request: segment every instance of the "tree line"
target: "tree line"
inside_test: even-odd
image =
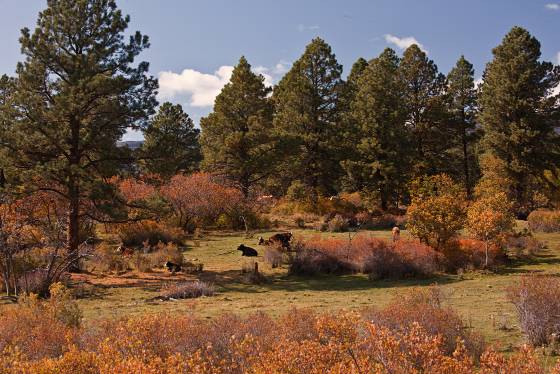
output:
[[[419,176],[446,173],[462,185],[468,196],[473,194],[477,185],[499,187],[515,201],[518,212],[525,214],[538,205],[557,200],[560,175],[558,170],[560,98],[551,94],[560,82],[560,67],[541,60],[540,44],[527,30],[515,26],[493,51],[494,57],[484,71],[482,85],[475,87],[473,66],[462,56],[446,77],[417,45],[410,46],[401,57],[389,47],[372,60],[358,59],[346,79],[331,47],[321,38],[314,39],[275,87],[266,87],[263,76],[253,72],[248,61],[241,56],[229,82],[216,98],[212,113],[201,120],[199,131],[180,105],[165,103],[157,108],[157,80],[148,74],[148,62],[134,63],[139,54],[150,45],[148,37],[140,33],[126,34],[130,19],[120,11],[113,0],[49,0],[46,9],[39,14],[35,30],[23,29],[20,38],[23,61],[18,63],[15,76],[0,78],[0,181],[5,194],[25,194],[41,191],[52,193],[65,205],[68,250],[75,251],[79,247],[81,221],[114,222],[124,218],[119,206],[126,204],[109,180],[117,174],[156,174],[168,179],[174,175],[202,169],[222,177],[248,197],[263,193],[283,196],[292,185],[302,186],[311,198],[334,195],[342,191],[360,191],[376,200],[382,209],[409,203],[408,183]],[[142,130],[146,141],[137,153],[116,145],[129,128]]]
[[[342,191],[361,191],[376,199],[382,209],[408,202],[408,184],[417,177],[445,173],[461,184],[468,196],[472,197],[476,184],[499,185],[516,202],[518,211],[523,214],[556,196],[558,185],[560,105],[559,96],[552,93],[560,82],[560,67],[541,61],[540,43],[528,31],[515,26],[493,51],[494,58],[486,67],[481,85],[475,85],[473,65],[462,55],[446,77],[416,44],[407,48],[401,57],[389,47],[378,56],[368,61],[361,57],[355,62],[346,80],[342,79],[342,68],[328,44],[320,38],[314,39],[288,72],[273,89],[265,87],[263,77],[253,72],[243,56],[233,71],[233,77],[216,99],[213,112],[201,121],[202,168],[227,177],[247,195],[253,188],[282,196],[293,182],[307,186],[310,194],[332,195]]]

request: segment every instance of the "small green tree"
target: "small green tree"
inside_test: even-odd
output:
[[[437,250],[442,250],[447,243],[456,236],[463,227],[466,216],[466,202],[464,190],[447,175],[441,174],[417,179],[411,183],[411,189],[412,202],[407,211],[408,218],[407,229],[414,237]]]
[[[175,105],[168,102],[161,105],[158,112],[149,123],[144,132],[145,139],[141,151],[142,163],[146,171],[160,175],[168,179],[179,172],[191,172],[198,169],[198,165],[201,160],[201,153],[198,139],[200,131],[194,127],[194,124],[190,117],[185,113],[180,105]]]
[[[489,253],[489,248],[491,244],[498,245],[503,236],[514,228],[515,223],[515,219],[511,212],[512,208],[512,204],[508,198],[507,194],[503,192],[499,192],[492,195],[486,195],[472,203],[468,209],[467,214],[466,228],[471,235],[475,238],[481,240],[485,243],[485,266],[488,267]]]

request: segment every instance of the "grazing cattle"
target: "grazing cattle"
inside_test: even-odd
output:
[[[394,243],[400,239],[400,228],[396,226],[392,229],[392,239]]]
[[[237,250],[242,251],[242,256],[250,257],[254,257],[258,256],[258,252],[254,249],[246,246],[243,244],[241,244],[237,249]]]
[[[265,240],[262,236],[261,238],[260,236],[258,244],[261,245],[270,245],[277,244],[286,249],[290,249],[290,242],[292,237],[292,233],[288,232],[289,233],[278,233],[273,235],[268,239]]]
[[[181,266],[178,264],[173,263],[169,261],[168,260],[165,264],[165,266],[168,270],[170,272],[173,274],[182,270]]]

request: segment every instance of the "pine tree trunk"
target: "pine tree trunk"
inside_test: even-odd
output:
[[[70,197],[68,207],[68,216],[67,239],[67,252],[72,256],[78,256],[79,240],[79,199],[77,191],[77,187],[70,193]],[[76,264],[71,267],[71,271],[78,271],[77,264]]]

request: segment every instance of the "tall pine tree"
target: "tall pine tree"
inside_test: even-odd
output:
[[[358,126],[352,113],[351,107],[359,89],[359,80],[369,63],[365,59],[360,57],[356,61],[353,65],[349,75],[344,83],[344,87],[343,94],[338,105],[341,112],[341,117],[340,122],[342,127],[339,138],[342,149],[343,158],[341,161],[345,170],[347,169],[352,162],[358,161],[360,156],[356,149],[356,145],[360,140],[361,135]],[[361,173],[353,173],[347,172],[342,179],[342,189],[353,191],[362,189],[364,186],[361,177]]]
[[[185,113],[180,105],[176,105],[166,102],[160,106],[158,112],[152,119],[144,131],[144,141],[142,148],[143,165],[147,172],[158,174],[168,178],[179,172],[191,172],[198,169],[201,156],[199,141],[199,136],[200,130],[194,127],[192,119]]]
[[[446,127],[447,121],[447,116],[445,108],[445,76],[439,72],[436,64],[415,44],[405,50],[399,69],[403,85],[404,92],[402,104],[408,115],[407,125],[415,144],[413,150],[414,161],[413,166],[413,174],[418,175],[436,173],[443,168],[448,161],[445,157],[445,152],[449,146],[449,138]]]
[[[342,129],[341,122],[341,109],[339,105],[344,83],[341,78],[342,67],[337,61],[328,44],[320,38],[315,38],[306,48],[304,53],[296,62],[275,88],[273,96],[275,107],[274,128],[289,147],[284,164],[283,174],[291,181],[298,180],[322,193],[331,193],[335,191],[338,179],[342,174],[340,163],[343,148],[339,140]]]
[[[474,147],[477,139],[476,128],[477,99],[474,81],[474,70],[473,65],[462,56],[447,76],[447,89],[453,136],[455,144],[453,156],[458,156],[461,164],[449,171],[458,176],[463,183],[467,196],[471,196],[473,186],[476,178],[477,170],[476,156]]]
[[[387,209],[389,202],[398,200],[398,190],[406,183],[408,161],[407,136],[405,127],[406,115],[401,105],[403,92],[402,82],[399,78],[399,59],[393,50],[388,48],[370,62],[358,80],[358,89],[354,100],[351,106],[351,114],[358,127],[359,140],[356,147],[358,157],[356,161],[348,161],[344,163],[345,169],[353,179],[359,179],[362,183],[364,188],[379,198],[382,209]]]
[[[216,98],[213,112],[201,120],[201,145],[204,158],[203,163],[203,168],[211,172],[224,176],[234,183],[247,197],[253,186],[260,184],[274,171],[276,152],[276,142],[271,132],[272,114],[272,106],[268,97],[271,89],[265,86],[263,76],[252,73],[250,65],[245,58],[241,57],[238,64],[234,69],[229,83],[225,85],[221,92]]]
[[[514,27],[504,38],[500,45],[493,49],[494,59],[486,65],[480,99],[481,111],[480,118],[484,131],[483,143],[488,157],[494,158],[500,165],[506,179],[511,181],[510,193],[520,211],[526,211],[532,197],[531,184],[540,181],[545,170],[552,170],[558,165],[560,140],[554,127],[558,127],[559,108],[555,97],[551,96],[553,89],[560,83],[560,68],[549,62],[540,61],[541,54],[539,41],[526,30],[520,27]]]
[[[11,161],[25,180],[25,187],[37,190],[48,190],[56,194],[67,203],[67,248],[74,254],[80,243],[80,222],[86,218],[100,219],[91,208],[97,205],[91,200],[111,174],[123,154],[115,145],[129,127],[141,127],[154,110],[157,81],[147,75],[148,63],[143,62],[136,66],[132,65],[136,56],[149,46],[148,38],[137,32],[126,42],[124,33],[129,23],[129,16],[123,16],[113,0],[48,0],[46,9],[40,12],[35,30],[23,29],[20,42],[25,61],[18,64],[16,85],[13,100],[18,118],[2,136],[2,145],[9,150]]]

